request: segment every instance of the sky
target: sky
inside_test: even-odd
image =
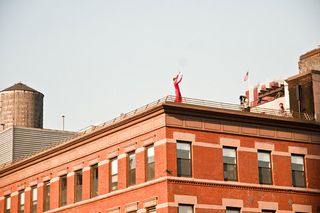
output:
[[[29,0],[0,0],[0,91],[18,82],[22,82],[44,94],[44,128],[55,129],[62,129],[62,115],[65,115],[65,130],[78,131],[88,126],[102,123],[167,95],[174,94],[172,79],[179,69],[184,75],[180,87],[183,96],[188,97],[237,104],[247,85],[243,80],[245,73],[249,71],[250,84],[276,79],[285,79],[298,73],[298,64],[299,56],[320,46],[320,0],[244,0],[240,1],[222,0],[133,0]]]

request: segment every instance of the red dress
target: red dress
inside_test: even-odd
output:
[[[175,81],[174,80],[175,93],[176,99],[175,97],[175,102],[182,102],[182,98],[179,86],[180,81],[181,83],[182,78],[180,78],[179,82],[177,77]]]

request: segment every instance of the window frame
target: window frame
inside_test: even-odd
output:
[[[293,187],[297,187],[306,188],[306,181],[305,164],[305,156],[301,154],[291,154],[291,169],[292,181],[292,185]],[[293,167],[293,162],[292,164],[293,157],[301,157],[302,159],[303,164],[303,168],[302,172],[301,170],[294,170]],[[299,173],[303,175],[303,185],[301,185],[297,184],[297,182],[295,178],[294,172],[301,172]]]
[[[222,150],[223,154],[222,152],[223,162],[223,167],[224,181],[238,181],[238,166],[237,151],[237,147],[235,147],[223,146]],[[235,164],[233,164],[225,163],[224,158],[225,157],[224,152],[225,148],[227,151],[227,149],[232,150],[230,149],[234,150],[235,156]],[[226,171],[225,170],[225,165],[232,165],[236,168],[234,169],[235,173],[235,179],[233,179],[227,178],[229,177],[225,175]]]
[[[177,213],[180,213],[179,209],[180,211],[180,206],[184,206],[191,207],[192,211],[192,213],[194,213],[194,205],[190,204],[183,204],[185,203],[181,204],[179,202],[178,206],[178,210]]]
[[[148,145],[145,149],[146,150],[145,157],[146,161],[145,159],[145,175],[146,181],[149,181],[155,179],[155,149],[154,144],[150,144],[152,145]],[[151,150],[149,149],[153,149],[153,161],[151,162],[149,162],[148,154],[148,150]],[[152,174],[151,172],[152,170]]]
[[[25,206],[25,191],[23,190],[19,190],[18,193],[18,213],[24,213],[25,209],[24,210]],[[23,198],[23,205],[22,202],[22,196]]]
[[[80,169],[73,172],[75,173],[74,176],[75,180],[74,178],[74,201],[77,202],[78,202],[82,201],[82,197],[83,181],[83,173],[82,169]],[[79,184],[78,186],[78,177],[81,177],[81,185]],[[80,185],[80,189],[78,192],[78,188]]]
[[[45,181],[43,185],[43,211],[47,211],[50,210],[50,192],[51,194],[50,189],[50,180],[46,181]]]
[[[90,198],[92,198],[98,196],[98,185],[99,179],[98,164],[95,164],[90,166]],[[95,173],[96,171],[96,175]]]
[[[110,191],[114,191],[118,190],[118,181],[119,183],[118,178],[119,178],[118,175],[119,171],[118,170],[118,158],[116,157],[111,159],[110,160],[110,172],[109,176],[110,184]],[[117,172],[118,173],[113,174],[112,171],[113,166],[113,162],[116,162]],[[115,182],[113,182],[113,177],[117,177],[116,179],[118,180]],[[112,187],[116,186],[115,187],[115,188]],[[112,185],[115,184],[114,186]]]
[[[127,175],[128,179],[128,184],[126,185],[131,186],[132,186],[136,184],[136,155],[135,151],[132,151],[128,153],[128,161],[127,159],[128,167]],[[130,156],[134,156],[133,159],[134,159],[134,163],[135,167],[134,168],[130,168]]]
[[[5,195],[4,198],[4,213],[10,213],[11,211],[11,195],[9,194],[10,195]],[[9,202],[9,205],[6,204]]]
[[[67,179],[67,175],[63,175],[59,177],[59,207],[61,207],[67,205],[67,186],[68,182]],[[64,192],[62,189],[63,185],[62,181],[65,181],[65,187]]]
[[[272,165],[272,161],[271,156],[272,158],[271,152],[266,150],[258,150],[257,156],[258,162],[258,168],[259,184],[261,184],[272,185],[273,183],[273,178]],[[269,163],[270,167],[260,167],[259,164],[259,153],[264,154],[268,154],[269,156]],[[264,168],[269,170],[270,182],[263,182],[262,178],[261,180],[261,175],[263,175],[259,172]]]
[[[241,208],[237,207],[231,207],[227,206],[226,209],[226,213],[228,213],[228,210],[234,211],[238,211],[240,213],[241,212]]]
[[[30,207],[30,211],[31,213],[35,213],[37,212],[38,196],[38,190],[37,185],[33,185],[35,186],[31,186],[31,193],[30,197],[31,195],[30,203],[31,201]],[[34,194],[34,189],[36,193],[36,199],[33,198],[35,198],[33,192]]]
[[[192,177],[192,143],[188,141],[182,141],[180,140],[176,142],[176,152],[177,168],[177,176],[180,177]],[[190,158],[189,159],[183,158],[179,158],[178,155],[178,144],[187,144],[189,147],[189,154]],[[180,161],[184,160],[188,160],[189,162],[188,161],[189,169],[189,173],[191,174],[183,174],[182,169],[182,167],[179,174],[179,159]]]

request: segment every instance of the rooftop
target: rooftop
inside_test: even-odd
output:
[[[36,155],[40,155],[42,152],[50,150],[60,145],[62,145],[68,142],[73,141],[93,132],[97,132],[102,129],[110,127],[119,125],[126,120],[129,120],[146,112],[161,106],[167,106],[182,107],[192,109],[197,109],[201,108],[208,111],[222,113],[244,117],[249,120],[255,119],[259,119],[270,120],[274,123],[281,122],[291,122],[295,123],[302,128],[304,126],[309,124],[318,127],[319,123],[314,120],[313,116],[306,114],[300,114],[296,112],[292,112],[286,111],[281,112],[278,110],[262,108],[258,107],[252,108],[245,108],[241,105],[226,103],[183,97],[182,102],[177,104],[175,101],[175,96],[170,95],[157,100],[144,106],[121,115],[113,119],[99,125],[95,126],[91,126],[66,139],[50,145],[35,153],[31,153],[27,156],[22,159],[18,159],[15,161],[0,165],[0,170],[4,169],[23,160],[30,158]]]
[[[20,82],[15,84],[14,85],[7,88],[1,91],[1,92],[6,91],[13,91],[15,90],[28,91],[40,93],[40,92]]]

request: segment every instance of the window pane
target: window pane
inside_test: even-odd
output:
[[[82,170],[79,170],[75,172],[75,202],[78,202],[82,200]]]
[[[92,166],[91,167],[91,197],[94,197],[98,195],[98,165],[96,164]]]
[[[154,147],[153,146],[149,146],[147,149],[147,162],[150,163],[154,162]]]
[[[67,175],[63,175],[65,176],[61,176],[60,179],[60,206],[63,206],[67,204]]]
[[[193,213],[193,206],[189,205],[179,205],[178,209],[178,213]]]
[[[178,172],[178,176],[189,177],[191,177],[191,161],[188,159],[178,159],[177,162]]]
[[[148,164],[147,165],[146,172],[147,180],[151,180],[154,179],[155,175],[154,176],[155,172],[154,167],[154,163],[150,163]]]
[[[32,196],[31,201],[31,213],[36,213],[37,209],[37,186],[33,186],[31,190],[32,191],[31,194],[31,198]]]
[[[236,156],[235,149],[233,148],[228,148],[224,147],[223,150],[223,156],[230,157],[231,157],[235,158]]]
[[[111,159],[111,190],[117,190],[118,186],[118,163],[117,159],[113,159],[112,161]]]
[[[11,204],[11,197],[10,196],[6,196],[5,199],[5,208],[6,212],[10,212]]]
[[[118,173],[118,163],[117,159],[115,159],[111,161],[111,174],[113,175]]]
[[[292,164],[295,164],[304,165],[304,160],[303,156],[296,155],[292,155],[291,160]]]
[[[128,172],[128,185],[130,186],[135,184],[136,182],[136,162],[135,153],[133,152],[131,153],[129,153],[128,162],[129,167]]]
[[[177,145],[177,158],[189,159],[191,158],[190,145],[189,143],[184,143],[178,142]]]
[[[224,164],[224,180],[232,180],[236,181],[237,179],[237,169],[236,165],[232,164]]]
[[[226,209],[226,213],[240,213],[240,209],[238,208],[233,208],[227,207]]]
[[[259,183],[262,184],[272,184],[271,170],[270,168],[260,167],[259,168]]]
[[[293,186],[298,187],[305,187],[305,176],[304,171],[292,171]]]
[[[44,211],[46,211],[50,209],[50,182],[48,181],[47,180],[44,184],[44,204],[43,202],[44,206],[43,207]]]

